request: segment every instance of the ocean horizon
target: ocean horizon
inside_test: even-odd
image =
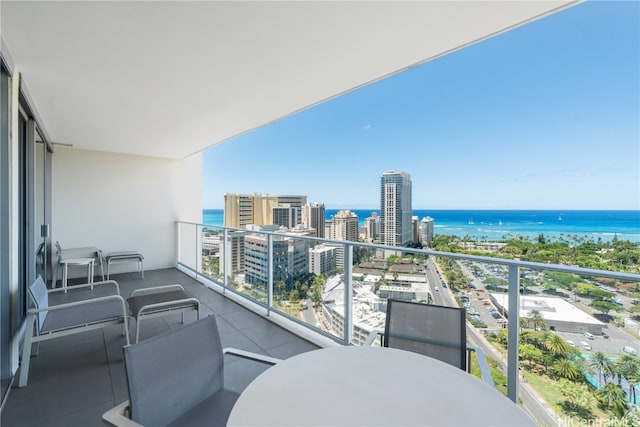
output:
[[[420,220],[427,216],[434,219],[434,235],[451,235],[461,237],[469,236],[475,239],[487,241],[503,240],[522,236],[534,240],[541,234],[550,240],[570,239],[577,237],[594,240],[610,241],[614,238],[640,243],[640,210],[454,210],[432,209],[416,209],[411,213]],[[223,209],[203,209],[203,224],[222,226],[224,222]],[[380,209],[351,209],[358,217],[359,225],[363,226],[366,218],[374,212],[380,215]],[[325,219],[330,220],[340,209],[325,209]]]

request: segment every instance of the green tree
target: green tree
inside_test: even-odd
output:
[[[292,306],[294,306],[298,304],[300,300],[300,294],[298,290],[296,289],[294,289],[290,291],[289,296],[289,301]]]
[[[567,359],[562,358],[557,360],[551,365],[550,369],[552,373],[558,377],[565,378],[574,381],[581,377],[581,373],[574,363]]]
[[[617,416],[622,417],[626,411],[627,407],[625,391],[624,393],[622,387],[615,383],[609,382],[597,390],[596,394],[604,407],[614,412]]]
[[[600,384],[606,382],[608,377],[613,375],[613,363],[605,353],[601,351],[595,351],[591,356],[587,366],[594,372],[598,374]]]
[[[527,317],[528,321],[528,324],[536,330],[546,330],[546,323],[542,314],[540,311],[534,309],[530,311]]]
[[[543,354],[541,350],[531,344],[526,343],[519,346],[520,358],[524,360],[528,361],[529,368],[531,368],[531,362],[540,362],[543,358]]]
[[[621,384],[621,378],[624,377],[627,381],[629,385],[629,396],[633,399],[634,405],[636,401],[635,387],[640,381],[640,360],[638,357],[625,354],[619,357],[614,364],[614,370],[618,377],[618,384]]]
[[[590,306],[591,307],[605,315],[608,315],[609,311],[613,310],[617,311],[621,311],[622,309],[620,306],[614,303],[608,301],[600,300],[596,300],[591,303]]]
[[[565,340],[561,336],[552,333],[548,337],[545,343],[546,348],[550,351],[556,356],[561,356],[565,354],[568,350],[569,346]]]
[[[566,400],[562,404],[563,409],[568,413],[574,414],[580,418],[585,420],[593,418],[593,412],[592,408],[596,405],[595,399],[588,385],[583,383],[578,383],[562,378],[558,382],[559,390],[561,394]]]

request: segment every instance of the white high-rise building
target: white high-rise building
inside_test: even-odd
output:
[[[335,247],[324,245],[319,245],[309,249],[309,272],[319,275],[332,273],[337,267],[337,248]]]
[[[405,172],[394,170],[390,170],[383,173],[381,180],[381,242],[383,245],[396,246],[403,246],[409,243],[413,240],[412,226],[412,195],[410,175]]]
[[[358,241],[358,216],[349,210],[341,210],[332,218],[331,231],[331,238],[334,239],[341,240]]]
[[[420,224],[420,228],[421,242],[424,246],[430,247],[434,234],[434,219],[428,216],[422,219]]]

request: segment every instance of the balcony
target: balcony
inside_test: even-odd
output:
[[[40,352],[31,362],[28,386],[23,388],[14,387],[10,392],[2,412],[1,424],[5,426],[102,426],[101,414],[127,399],[126,383],[121,348],[124,342],[119,325],[40,343]],[[319,347],[275,325],[263,317],[245,309],[227,298],[206,288],[196,281],[176,269],[146,271],[143,280],[134,272],[111,276],[119,283],[122,295],[129,295],[133,289],[178,283],[201,301],[201,316],[216,314],[223,345],[244,349],[284,359]],[[259,364],[239,364],[231,360],[227,365],[229,376],[233,381],[226,384],[233,390],[240,391],[266,367]],[[145,338],[181,326],[181,319],[179,313],[143,321],[140,340]],[[196,316],[192,313],[186,313],[185,322],[191,322]],[[130,331],[135,331],[135,326],[130,324]],[[241,365],[242,369],[233,368]]]
[[[137,288],[179,283],[202,302],[202,317],[213,313],[218,317],[224,346],[232,346],[280,358],[284,358],[322,347],[341,345],[360,345],[371,330],[384,328],[384,299],[374,299],[361,273],[354,273],[354,252],[360,257],[365,253],[409,253],[427,260],[414,275],[425,288],[415,289],[417,296],[440,304],[457,305],[443,285],[439,269],[431,260],[432,256],[459,260],[466,269],[472,262],[486,264],[488,270],[503,269],[507,274],[508,289],[521,289],[521,278],[531,277],[533,271],[559,271],[589,277],[607,277],[640,282],[640,276],[624,273],[588,270],[557,265],[536,264],[509,260],[330,240],[271,232],[251,231],[180,222],[177,225],[179,246],[177,268],[147,271],[143,280],[135,273],[126,273],[113,276],[121,286],[121,294],[128,295]],[[2,413],[2,424],[9,425],[100,425],[100,414],[127,398],[124,372],[120,348],[124,342],[118,326],[41,343],[40,354],[32,360],[29,386],[11,390]],[[286,270],[274,268],[273,251],[285,251],[282,242],[294,239],[293,247],[310,247],[317,244],[332,245],[341,250],[342,268],[322,284],[321,301],[304,298],[294,302],[276,276]],[[526,292],[505,292],[499,311],[503,314],[510,313],[508,331],[509,346],[505,354],[489,344],[479,329],[468,327],[468,342],[482,346],[490,357],[495,359],[507,375],[506,393],[512,400],[521,399],[525,409],[533,418],[545,424],[555,425],[559,421],[547,404],[540,404],[535,392],[520,380],[518,354],[519,316],[526,300]],[[247,284],[247,276],[233,268],[232,255],[242,235],[266,241],[263,263],[253,269],[259,273],[264,269],[265,284]],[[176,314],[145,321],[141,329],[141,339],[181,326],[180,317]],[[233,390],[242,391],[264,368],[256,365],[255,369],[231,371]],[[398,288],[412,292],[403,274],[391,274],[399,283]],[[625,338],[614,330],[608,330],[609,344]],[[403,271],[416,270],[417,266],[408,264],[399,269]],[[387,286],[385,292],[393,292],[395,286]]]

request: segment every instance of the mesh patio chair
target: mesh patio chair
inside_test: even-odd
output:
[[[129,400],[103,414],[103,420],[108,424],[116,426],[149,426],[158,427],[170,425],[181,426],[224,426],[239,394],[224,388],[224,354],[230,354],[251,360],[272,365],[276,364],[280,360],[240,350],[222,347],[215,317],[210,316],[185,326],[123,348],[129,396]]]
[[[471,347],[466,344],[466,321],[464,309],[451,307],[389,299],[387,305],[385,332],[375,331],[370,334],[365,345],[371,345],[378,335],[382,337],[382,346],[400,349],[426,355],[467,371],[470,352],[475,351],[481,372],[483,381],[493,386],[493,382],[487,362],[483,352],[480,348]]]
[[[118,284],[114,280],[74,286],[67,294],[66,289],[47,289],[40,275],[28,289],[29,305],[27,312],[25,336],[22,353],[19,383],[19,388],[27,385],[31,355],[37,355],[40,342],[115,325],[122,325],[123,331],[127,345],[130,341],[128,330],[128,314],[125,304],[125,300],[120,296]]]

